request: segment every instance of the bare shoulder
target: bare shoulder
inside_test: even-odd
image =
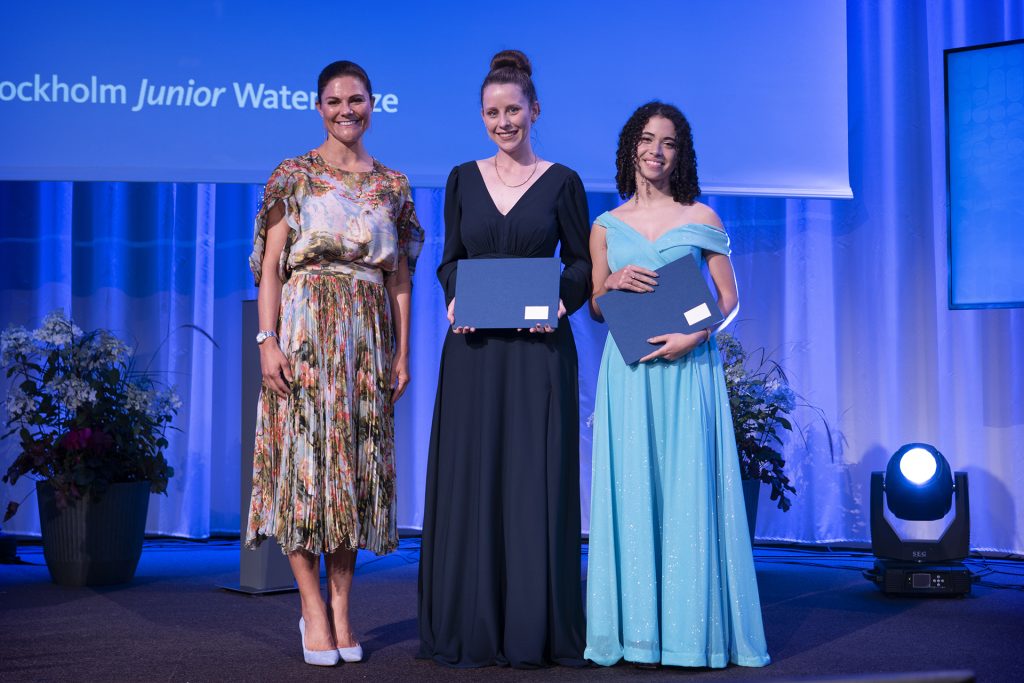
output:
[[[635,212],[635,207],[633,203],[627,200],[626,202],[613,209],[608,212],[613,216],[628,223],[630,218]]]
[[[688,207],[687,216],[689,222],[702,224],[710,226],[719,230],[725,232],[724,226],[720,218],[712,208],[704,203],[696,201]]]

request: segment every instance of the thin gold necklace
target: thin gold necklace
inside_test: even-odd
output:
[[[535,159],[533,163],[533,167],[528,177],[519,184],[511,185],[504,181],[500,174],[497,162],[497,157],[495,154],[494,161],[494,166],[497,177],[502,184],[509,188],[517,188],[523,186],[532,179],[537,169],[539,162],[539,158],[534,154]]]

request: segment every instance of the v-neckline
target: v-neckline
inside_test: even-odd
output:
[[[478,162],[473,160],[472,164],[478,175],[478,177],[489,200],[496,213],[506,219],[520,204],[527,195],[541,182],[551,169],[555,167],[558,163],[553,163],[540,174],[537,178],[523,193],[509,209],[504,214],[500,211],[488,187],[484,178]]]
[[[647,237],[634,227],[622,219],[608,211],[607,215],[614,219],[634,234],[645,242],[651,245],[655,245],[668,235],[674,232],[690,226],[694,226],[701,225],[714,228],[706,224],[693,222],[686,222],[667,229],[656,238],[652,240]]]

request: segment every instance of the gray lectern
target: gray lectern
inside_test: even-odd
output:
[[[242,330],[241,359],[242,367],[241,420],[242,430],[240,524],[241,539],[239,583],[219,586],[225,589],[252,595],[260,595],[285,592],[297,590],[287,559],[273,539],[267,539],[255,550],[246,550],[244,546],[252,484],[252,454],[255,438],[255,429],[257,402],[261,381],[258,347],[254,340],[259,328],[256,301],[242,301]]]

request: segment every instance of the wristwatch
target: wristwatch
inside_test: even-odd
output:
[[[260,330],[256,336],[256,343],[260,345],[270,338],[277,338],[277,333],[273,330]]]

